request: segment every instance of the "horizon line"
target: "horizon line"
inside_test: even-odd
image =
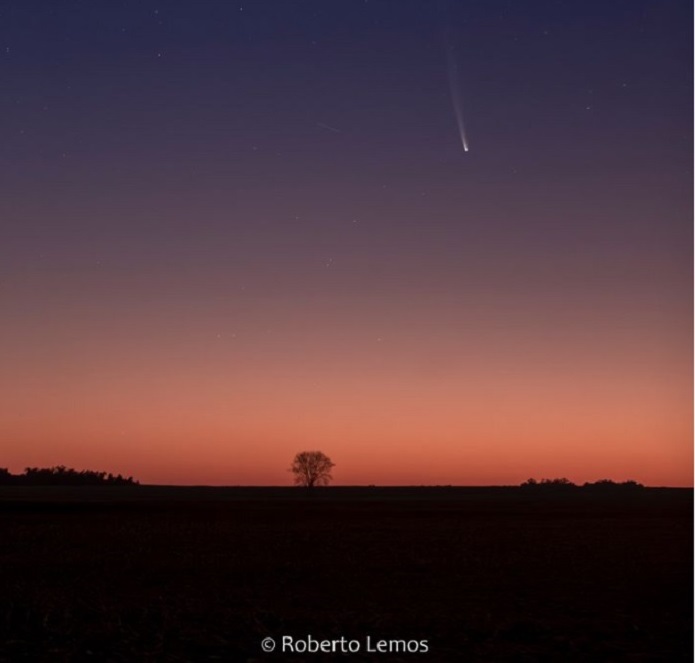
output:
[[[354,488],[381,488],[385,489],[400,488],[520,488],[524,484],[385,484],[335,484],[326,486],[315,486],[311,489]],[[197,488],[251,488],[260,489],[264,488],[281,489],[302,489],[304,486],[269,484],[265,485],[253,484],[200,484],[138,483],[137,486],[142,487]],[[642,488],[657,488],[694,489],[695,485],[658,485],[642,484],[637,482]],[[584,483],[576,483],[566,487],[584,487]],[[615,485],[619,486],[624,483],[616,481]],[[592,485],[597,482],[584,482]]]

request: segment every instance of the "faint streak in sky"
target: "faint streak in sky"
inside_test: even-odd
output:
[[[451,97],[462,146],[465,152],[469,151],[468,141],[465,129],[461,99],[460,85],[458,75],[458,69],[453,46],[448,45],[447,50],[447,63],[448,77]]]
[[[323,129],[331,131],[335,133],[342,133],[342,130],[339,129],[323,123],[317,123],[317,126]]]

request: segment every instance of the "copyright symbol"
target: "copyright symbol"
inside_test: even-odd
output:
[[[273,638],[267,637],[261,641],[261,647],[264,652],[272,652],[275,648],[276,644]]]

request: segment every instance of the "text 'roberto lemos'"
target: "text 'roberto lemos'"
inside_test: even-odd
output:
[[[317,639],[310,635],[299,638],[283,634],[280,638],[278,650],[284,653],[345,653],[409,653],[413,654],[430,652],[428,640],[384,639],[367,636],[363,639],[349,639],[344,637],[332,639]],[[265,646],[264,651],[271,651]]]

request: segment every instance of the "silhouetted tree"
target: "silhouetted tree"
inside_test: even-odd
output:
[[[100,485],[135,485],[139,484],[131,477],[125,477],[104,472],[85,470],[80,471],[60,465],[47,468],[27,467],[23,474],[13,475],[5,468],[0,468],[0,485],[27,485],[31,486],[64,485],[72,486],[77,485],[93,486]]]
[[[546,479],[541,479],[541,485],[545,486],[560,487],[574,487],[577,485],[567,479],[563,477],[564,478]]]
[[[583,487],[588,489],[605,491],[606,490],[612,491],[617,490],[632,490],[644,488],[643,485],[633,480],[629,480],[622,482],[618,482],[608,479],[603,479],[592,483],[586,482]]]
[[[334,466],[334,464],[327,455],[320,451],[304,451],[296,454],[291,466],[290,470],[294,475],[294,480],[295,484],[310,488],[321,485],[327,485],[332,478],[331,470]]]
[[[609,479],[602,479],[595,482],[585,482],[580,488],[600,491],[627,490],[633,490],[645,488],[643,485],[633,480],[624,481],[619,483]],[[542,479],[540,482],[531,478],[521,484],[521,488],[544,488],[553,489],[576,488],[580,487],[565,478],[547,479]]]
[[[532,478],[531,478],[521,484],[521,487],[528,488],[562,489],[571,488],[575,488],[578,486],[566,478],[543,479],[539,482]]]
[[[643,489],[644,485],[634,480],[627,480],[621,483],[621,485],[625,488],[632,489]]]

